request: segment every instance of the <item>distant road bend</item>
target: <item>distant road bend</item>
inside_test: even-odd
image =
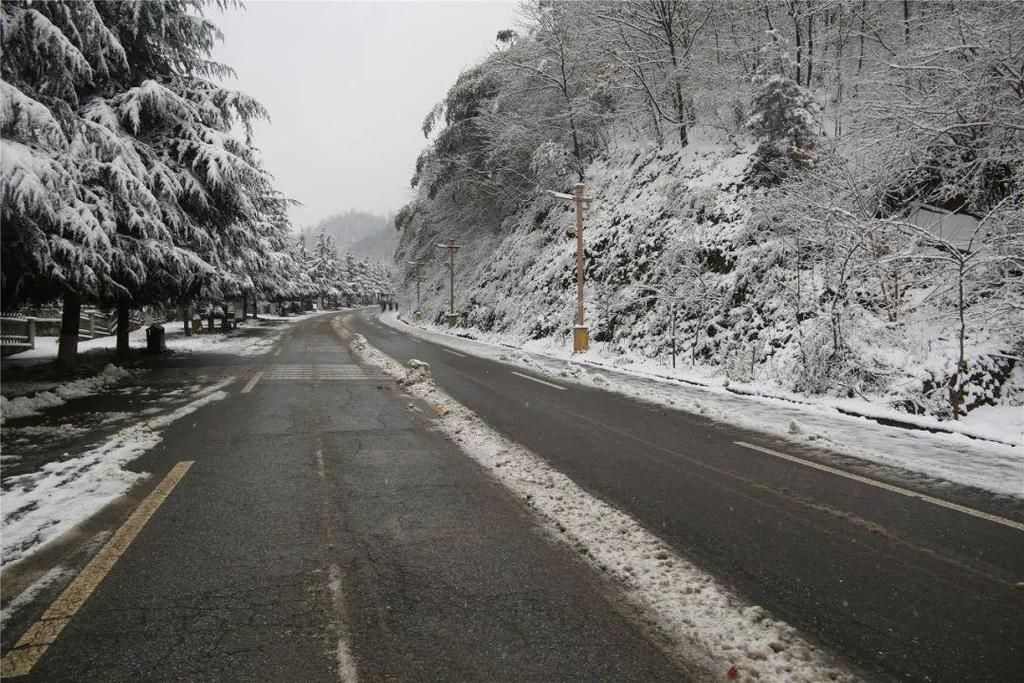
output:
[[[377,348],[404,364],[413,357],[429,362],[437,384],[503,434],[536,452],[587,490],[624,511],[675,547],[679,553],[876,678],[939,681],[1006,681],[1024,675],[1024,520],[1016,512],[989,514],[983,505],[965,506],[939,498],[921,499],[901,489],[791,458],[787,443],[684,412],[648,405],[605,390],[564,383],[495,361],[459,352],[374,321],[372,312],[347,317],[349,324]]]

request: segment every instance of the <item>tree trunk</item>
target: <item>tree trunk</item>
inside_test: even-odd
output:
[[[130,354],[129,333],[130,329],[130,311],[127,299],[119,298],[117,301],[116,314],[117,318],[116,341],[116,357],[121,360],[127,359]]]
[[[957,366],[950,380],[949,390],[950,400],[954,420],[958,420],[962,413],[963,389],[962,374],[966,373],[965,345],[966,331],[964,281],[964,264],[962,260],[958,264],[958,349]]]
[[[242,294],[242,300],[241,304],[242,308],[242,319],[243,321],[247,320],[248,316],[248,298],[247,294]]]
[[[62,319],[59,339],[58,354],[58,366],[65,370],[72,370],[77,364],[77,349],[81,308],[81,300],[78,294],[68,292],[63,296],[62,311]]]
[[[862,70],[865,52],[865,37],[866,23],[865,14],[867,6],[867,0],[862,0],[860,15],[860,38],[859,53],[857,65],[857,75],[859,76]]]
[[[807,47],[806,70],[806,87],[811,89],[813,61],[813,15],[809,13],[807,19]]]
[[[187,306],[182,306],[182,316],[184,323],[184,332],[185,336],[192,336],[192,311],[191,307],[186,305]]]
[[[798,84],[802,82],[802,31],[798,16],[796,13],[796,8],[794,3],[791,10],[793,20],[795,37],[795,80]]]
[[[910,39],[910,11],[909,0],[903,0],[903,13],[904,25],[905,45],[909,45]]]
[[[211,334],[215,332],[215,311],[213,306],[211,304],[208,320],[208,330]]]

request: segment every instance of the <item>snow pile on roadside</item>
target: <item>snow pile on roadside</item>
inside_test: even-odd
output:
[[[526,368],[549,376],[558,381],[597,387],[661,406],[692,413],[812,447],[821,455],[828,451],[887,466],[1019,498],[1024,497],[1024,444],[1016,446],[972,439],[962,434],[932,433],[882,425],[867,419],[843,414],[831,405],[792,402],[784,399],[735,394],[722,386],[693,384],[685,380],[666,379],[625,367],[598,366],[581,357],[568,358],[568,352],[517,351],[489,342],[451,335],[439,329],[427,329],[402,322],[392,313],[380,317],[381,322],[397,329],[462,352]],[[1024,428],[1024,410],[1011,410],[998,414],[1003,417],[1016,416],[1016,424]],[[792,433],[789,427],[794,422],[802,426],[798,434]],[[919,418],[926,427],[930,418]]]
[[[68,460],[48,463],[36,472],[12,477],[5,481],[2,494],[3,512],[0,534],[2,549],[2,564],[6,565],[32,553],[44,544],[66,532],[92,515],[147,476],[143,474],[126,470],[124,466],[161,442],[160,430],[209,403],[225,398],[227,394],[222,390],[235,378],[229,378],[196,392],[192,401],[166,414],[148,419],[120,430],[104,443]]]
[[[239,333],[225,334],[218,333],[187,336],[182,334],[166,338],[167,349],[180,353],[213,353],[246,356],[259,355],[264,353],[276,342],[284,328],[266,336],[251,336]]]
[[[18,418],[37,414],[44,409],[64,404],[68,400],[92,395],[103,387],[116,382],[131,375],[131,372],[109,363],[100,373],[94,376],[53,386],[49,390],[40,391],[30,396],[20,396],[12,398],[0,397],[0,422],[7,419]]]
[[[674,550],[627,515],[592,496],[533,453],[497,434],[465,407],[451,399],[430,380],[403,383],[408,392],[439,407],[443,416],[437,421],[443,431],[487,471],[534,510],[551,536],[568,545],[592,566],[613,578],[629,601],[645,615],[674,646],[676,654],[690,665],[703,669],[709,678],[722,679],[734,666],[739,680],[797,681],[854,680],[835,660],[804,640],[792,627],[768,615],[762,608],[745,603],[710,576],[675,554]],[[397,379],[407,379],[406,369],[356,335],[358,354]]]

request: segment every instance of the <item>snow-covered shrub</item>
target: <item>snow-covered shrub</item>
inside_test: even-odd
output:
[[[752,80],[755,90],[751,106],[752,112],[746,125],[758,141],[755,163],[751,166],[751,177],[760,182],[770,184],[785,176],[787,166],[805,167],[812,164],[816,133],[816,118],[819,108],[812,94],[788,74],[789,58],[777,33],[770,31],[771,44],[762,49],[764,60]]]
[[[530,168],[536,179],[538,187],[556,189],[561,190],[573,171],[572,153],[560,143],[552,141],[546,141],[536,148],[531,157]]]

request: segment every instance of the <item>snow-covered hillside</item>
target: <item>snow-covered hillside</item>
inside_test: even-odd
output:
[[[936,301],[927,279],[912,287],[909,279],[900,295],[899,315],[889,316],[866,295],[854,294],[839,312],[846,351],[842,356],[831,355],[833,315],[826,295],[834,279],[828,264],[814,258],[801,263],[792,235],[764,228],[765,206],[779,203],[774,189],[754,188],[746,180],[754,148],[701,130],[684,150],[647,144],[614,144],[587,169],[587,193],[597,198],[586,217],[586,316],[594,355],[670,366],[672,311],[675,306],[677,361],[681,373],[774,387],[782,391],[864,400],[909,412],[945,416],[948,380],[957,360],[956,336],[949,310]],[[575,241],[565,234],[575,219],[572,205],[542,194],[487,233],[451,234],[463,243],[456,264],[456,303],[460,327],[479,332],[503,332],[512,345],[540,339],[568,348],[575,310]],[[1024,373],[1013,364],[1024,348],[1022,336],[997,320],[979,324],[968,334],[966,408],[996,405],[985,409],[1007,420],[1024,399]],[[448,233],[420,211],[405,224],[397,260],[425,259],[422,309],[426,318],[440,320],[448,304],[448,273],[433,244]],[[875,273],[864,268],[851,270],[848,286],[855,293],[876,286]],[[415,307],[415,284],[410,278],[405,284],[406,309]]]

